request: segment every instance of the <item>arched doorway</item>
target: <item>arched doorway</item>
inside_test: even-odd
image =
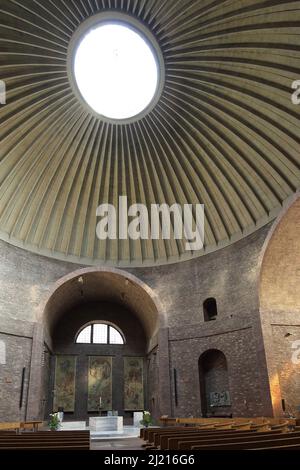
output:
[[[159,397],[155,395],[156,370],[149,369],[148,364],[157,352],[158,332],[163,323],[155,296],[147,286],[130,274],[115,269],[105,270],[84,269],[60,280],[49,299],[44,310],[44,321],[45,341],[48,346],[44,359],[43,372],[43,383],[45,399],[44,416],[62,407],[70,420],[84,420],[91,416],[116,412],[129,420],[133,417],[133,412],[151,408],[151,404],[159,402]],[[112,339],[112,335],[116,339],[118,335],[125,340],[119,343]],[[89,332],[94,333],[88,341]]]
[[[212,349],[204,352],[199,359],[199,375],[200,385],[201,405],[202,417],[221,416],[231,416],[231,404],[229,386],[229,382],[227,361],[224,353],[216,349]]]

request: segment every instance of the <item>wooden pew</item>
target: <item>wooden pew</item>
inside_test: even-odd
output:
[[[148,449],[172,449],[176,450],[181,437],[183,447],[190,441],[194,444],[198,442],[208,442],[213,445],[214,441],[221,443],[225,439],[224,444],[229,445],[231,433],[234,433],[233,442],[237,444],[244,442],[248,435],[251,441],[256,433],[259,437],[255,440],[259,441],[260,438],[268,437],[268,432],[272,438],[277,434],[284,433],[291,433],[292,421],[280,418],[271,418],[259,417],[257,418],[247,418],[217,419],[213,418],[209,419],[205,418],[176,418],[176,425],[166,426],[162,428],[148,428],[141,431],[141,437],[147,442],[142,446]],[[236,438],[240,439],[239,443]]]
[[[289,432],[290,423],[289,421],[285,421],[279,424],[271,425],[271,429],[275,430],[276,429],[281,430],[281,432]]]
[[[166,434],[172,434],[170,435],[176,434],[181,431],[185,433],[185,428],[180,428],[177,430],[173,429],[175,430],[160,429],[154,430],[148,433],[146,443],[142,446],[148,449],[151,448],[156,445],[155,443],[159,436]],[[186,432],[191,433],[189,432],[194,432],[194,428],[190,430],[186,430]]]
[[[147,440],[148,438],[148,434],[150,430],[158,429],[157,430],[163,429],[164,428],[156,427],[150,427],[148,428],[141,428],[140,431],[140,438],[144,440]]]
[[[89,431],[52,431],[49,430],[45,431],[38,431],[34,433],[28,432],[21,433],[20,436],[23,438],[27,438],[31,439],[43,437],[48,438],[51,436],[54,438],[60,438],[64,436],[78,436],[80,437],[89,435]],[[0,431],[0,433],[6,434],[10,433],[8,431]],[[11,435],[14,436],[15,434],[10,432]]]
[[[177,427],[173,427],[169,428],[170,427],[164,428],[150,428],[144,429],[143,438],[145,441],[149,441],[151,442],[152,435],[155,433],[173,432],[177,432],[179,430],[185,430],[188,428],[181,426],[175,426]]]
[[[227,444],[242,443],[248,441],[252,441],[268,439],[275,439],[275,436],[282,437],[282,434],[278,431],[269,431],[265,433],[259,433],[259,436],[256,432],[247,434],[247,433],[233,435],[227,436],[221,436],[211,437],[207,436],[202,438],[188,439],[181,438],[177,440],[173,443],[172,448],[174,450],[190,450],[193,446],[200,445],[202,446],[207,445],[220,445]],[[171,442],[170,445],[171,448]]]
[[[41,421],[26,421],[20,423],[20,428],[21,432],[26,430],[30,430],[34,432],[37,432],[39,428],[44,423]]]
[[[177,450],[179,442],[189,442],[193,441],[193,442],[205,440],[212,440],[230,438],[237,435],[242,436],[248,436],[256,434],[256,431],[250,431],[217,431],[209,433],[196,433],[187,435],[185,434],[180,434],[172,436],[168,435],[169,436],[161,436],[160,441],[160,450]]]
[[[264,436],[258,435],[251,437],[241,438],[237,440],[233,439],[229,442],[214,443],[210,442],[203,443],[195,445],[191,444],[188,448],[192,450],[237,450],[256,449],[265,447],[269,448],[273,448],[277,446],[296,445],[300,445],[300,434],[295,435],[295,433],[285,434],[280,433],[275,435],[271,435]]]
[[[175,426],[177,423],[177,419],[175,418],[170,418],[169,416],[165,415],[164,415],[160,417],[159,420],[162,424],[164,427],[169,426]]]
[[[253,429],[252,427],[253,423],[252,421],[248,421],[248,422],[241,423],[237,423],[233,425],[232,424],[232,429],[239,430],[248,430]]]
[[[23,435],[19,437],[14,434],[14,436],[12,435],[0,436],[0,444],[9,440],[18,442],[23,441],[33,442],[34,441],[49,441],[74,440],[78,440],[85,441],[90,439],[84,436],[65,436],[55,437],[51,436],[47,437],[38,437],[34,438],[27,435]]]
[[[39,431],[35,433],[25,432],[17,435],[14,433],[7,431],[0,431],[0,439],[4,439],[9,436],[12,439],[28,439],[32,440],[37,439],[54,439],[75,438],[82,439],[84,438],[89,439],[89,431],[79,431],[77,434],[77,431]]]
[[[243,433],[252,434],[256,432],[255,430],[246,430],[224,429],[216,430],[214,429],[204,430],[196,428],[191,429],[189,428],[171,432],[166,432],[160,433],[158,432],[154,434],[154,441],[152,435],[152,443],[154,447],[164,449],[168,449],[168,439],[178,439],[182,437],[189,439],[195,436],[210,436],[214,437],[218,436],[235,435],[238,433],[240,435]]]
[[[235,417],[230,419],[226,418],[198,418],[192,417],[194,418],[177,418],[176,421],[179,425],[193,426],[191,425],[198,426],[208,424],[208,425],[212,422],[217,422],[221,424],[225,422],[235,422],[236,425],[246,423],[250,421],[255,425],[269,424],[273,426],[285,424],[296,426],[296,420],[294,419],[277,418],[255,417],[248,418],[246,417]]]
[[[214,429],[233,429],[233,426],[237,425],[235,421],[228,421],[230,422],[218,423],[214,425]]]
[[[222,418],[217,419],[211,418],[171,418],[162,416],[160,420],[163,424],[163,428],[169,429],[171,428],[180,429],[183,427],[200,427],[204,429],[207,428],[207,429],[211,428],[215,425],[220,425],[220,427],[228,426],[231,424],[237,427],[246,427],[250,421],[249,418],[235,418],[230,420]],[[140,428],[140,438],[146,440],[148,435],[149,430],[158,429],[163,429],[156,426],[156,428],[151,427],[149,428]],[[263,418],[254,418],[250,420],[255,424],[257,423],[262,424]]]
[[[42,421],[26,421],[24,422],[0,423],[0,431],[6,430],[10,430],[19,431],[21,432],[25,430],[31,430],[35,432],[36,432],[43,423]]]
[[[229,433],[235,433],[238,431],[226,430],[216,430],[212,429],[210,430],[192,429],[194,430],[180,431],[172,433],[156,433],[154,437],[153,446],[157,448],[165,449],[167,445],[169,439],[176,439],[182,437],[186,437],[190,439],[195,436],[214,436],[219,435],[223,436]]]
[[[222,433],[206,435],[202,435],[184,436],[185,435],[170,437],[166,440],[162,439],[161,442],[161,450],[169,450],[190,449],[192,445],[196,445],[196,442],[202,443],[204,441],[215,443],[218,443],[234,441],[237,439],[252,438],[257,435],[256,431],[238,431],[227,433]],[[265,433],[261,433],[258,435],[269,435],[280,434],[280,431],[269,431]],[[259,437],[256,438],[259,439]]]
[[[220,423],[225,422],[223,418],[216,419],[212,418],[176,418],[176,421],[177,425],[186,426],[200,426],[211,425],[211,423]],[[228,421],[230,420],[225,420]]]
[[[228,431],[232,428],[237,430],[242,429],[249,429],[251,423],[247,422],[240,424],[236,424],[224,422],[220,424],[217,422],[211,421],[208,427],[208,423],[198,426],[187,426],[189,427],[182,426],[178,426],[163,428],[147,428],[143,434],[143,439],[147,442],[142,446],[148,448],[148,449],[159,445],[159,439],[158,441],[160,435],[173,434],[173,433],[177,434],[183,432],[196,432],[198,433],[202,431],[204,432],[213,431]]]
[[[21,425],[21,423],[19,422],[11,422],[6,423],[0,423],[0,431],[12,431],[19,432]]]
[[[184,429],[187,427],[183,425],[173,424],[175,425],[159,427],[160,426],[151,426],[147,428],[141,428],[140,431],[140,438],[147,441],[148,439],[149,432],[158,431],[169,430]]]
[[[86,444],[75,444],[77,445],[70,443],[59,443],[53,444],[45,443],[41,444],[39,443],[35,445],[29,445],[27,444],[15,446],[10,444],[1,447],[1,450],[15,450],[13,451],[22,450],[51,450],[55,451],[60,450],[90,450],[90,446]]]
[[[265,432],[271,430],[271,427],[269,422],[264,422],[266,423],[254,423],[251,425],[251,429],[255,429],[258,432]]]
[[[33,433],[25,433],[17,434],[11,433],[10,435],[7,433],[0,435],[0,450],[7,449],[57,449],[76,450],[74,449],[86,450],[90,449],[90,431],[38,431]]]
[[[278,450],[300,450],[300,443],[298,444],[286,444],[276,445],[276,447],[263,447],[247,449],[247,450],[254,451]]]
[[[210,431],[214,431],[214,427],[212,426],[208,428],[196,427],[185,427],[175,426],[177,427],[169,428],[151,428],[147,430],[147,433],[145,433],[144,440],[148,441],[146,442],[145,446],[153,444],[155,440],[155,436],[167,434],[177,434],[182,432],[184,433],[205,432]]]

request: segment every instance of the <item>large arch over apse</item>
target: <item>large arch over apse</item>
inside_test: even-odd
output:
[[[129,273],[115,268],[99,268],[88,268],[77,270],[58,280],[54,285],[47,298],[40,307],[40,322],[37,326],[34,341],[34,355],[37,359],[31,369],[29,386],[27,419],[35,419],[42,416],[42,406],[36,397],[41,396],[40,401],[43,402],[43,391],[45,387],[43,383],[43,368],[40,360],[44,350],[44,342],[48,347],[53,354],[53,337],[56,327],[66,313],[84,303],[89,302],[111,302],[124,308],[124,315],[128,314],[140,324],[144,332],[146,340],[146,354],[150,353],[158,347],[160,335],[164,336],[159,332],[167,330],[166,314],[155,292],[141,280]],[[162,397],[158,406],[161,412],[166,412]],[[163,354],[163,346],[157,350]]]
[[[111,268],[86,268],[74,272],[62,278],[56,283],[45,304],[43,318],[44,328],[46,340],[51,343],[51,338],[56,324],[64,313],[73,307],[83,302],[104,301],[114,302],[122,305],[136,316],[142,325],[148,341],[148,348],[151,349],[157,339],[158,329],[166,326],[166,317],[159,300],[153,290],[142,281],[135,276],[122,270]]]

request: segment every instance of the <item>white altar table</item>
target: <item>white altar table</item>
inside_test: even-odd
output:
[[[108,416],[106,417],[93,417],[89,418],[89,425],[90,431],[97,432],[108,432],[112,431],[123,432],[123,417],[117,416]]]

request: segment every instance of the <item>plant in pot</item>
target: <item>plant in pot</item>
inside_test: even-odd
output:
[[[49,427],[51,431],[56,431],[60,428],[61,424],[61,419],[60,421],[59,413],[52,413],[54,414],[50,414]]]
[[[150,412],[148,411],[144,411],[143,414],[143,418],[140,422],[140,424],[144,426],[144,427],[148,427],[149,425],[153,424],[153,419]]]

